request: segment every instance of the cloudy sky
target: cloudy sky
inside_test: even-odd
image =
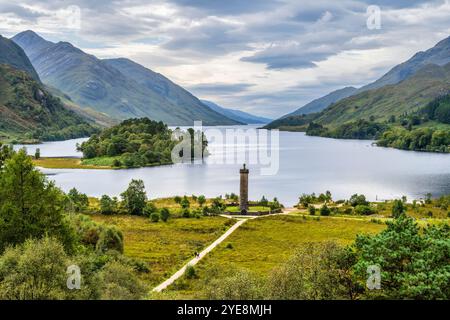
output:
[[[296,109],[313,99],[345,86],[359,86],[375,80],[395,65],[411,57],[415,52],[427,49],[450,34],[450,0],[423,1],[355,0],[324,1],[282,0],[131,0],[70,0],[20,0],[16,1],[0,0],[0,33],[8,37],[30,28],[51,41],[68,41],[87,52],[102,58],[127,57],[163,74],[201,98],[211,100],[221,105],[275,118]],[[380,26],[375,28],[377,21],[368,9],[372,4],[380,8]]]

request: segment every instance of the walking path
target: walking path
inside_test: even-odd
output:
[[[159,285],[152,290],[156,292],[160,292],[165,289],[172,284],[178,279],[183,276],[188,266],[193,266],[196,264],[205,256],[222,242],[246,221],[250,219],[263,218],[261,217],[277,215],[272,213],[272,215],[258,216],[241,216],[235,217],[228,215],[221,215],[222,217],[231,218],[235,218],[239,220],[221,236],[205,249],[196,257],[191,260],[169,278]],[[288,214],[296,210],[295,208],[285,208],[281,214]]]
[[[185,271],[188,266],[192,266],[196,264],[207,254],[211,251],[218,245],[222,242],[232,233],[244,223],[248,219],[242,219],[237,222],[220,237],[204,250],[200,253],[198,257],[196,257],[190,261],[168,279],[153,289],[153,291],[160,292],[165,289],[173,283],[179,278],[184,275]]]

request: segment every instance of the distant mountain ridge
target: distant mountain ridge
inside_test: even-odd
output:
[[[419,70],[429,64],[434,64],[439,66],[443,66],[450,62],[450,37],[447,37],[428,50],[416,53],[415,55],[408,60],[394,67],[387,73],[377,80],[358,89],[350,89],[353,87],[349,87],[332,92],[320,98],[316,99],[302,107],[291,113],[280,118],[299,115],[319,112],[327,108],[333,104],[353,95],[361,93],[366,91],[380,88],[389,85],[393,85],[407,79],[415,74]]]
[[[289,114],[283,117],[314,113],[319,112],[323,110],[333,103],[342,99],[350,96],[355,93],[359,89],[352,87],[347,87],[334,91],[320,98],[314,100],[304,106]]]
[[[6,64],[11,66],[19,70],[25,71],[32,76],[35,80],[39,81],[39,77],[32,64],[23,49],[14,42],[9,39],[5,38],[0,35],[0,64]]]
[[[249,113],[238,110],[225,108],[218,105],[210,101],[204,100],[200,101],[215,111],[220,113],[229,118],[242,123],[247,124],[265,124],[270,122],[273,120],[263,117],[256,116]]]
[[[102,60],[86,53],[67,42],[54,43],[44,39],[32,31],[25,31],[12,38],[27,54],[43,82],[61,91],[71,97],[73,101],[82,107],[88,107],[117,119],[122,119],[140,117],[148,117],[155,120],[160,120],[170,125],[192,125],[194,120],[202,120],[205,125],[233,125],[238,123],[212,110],[203,104],[191,94],[166,78],[127,59]],[[153,79],[157,83],[153,86],[149,83]],[[163,93],[160,88],[168,90]]]
[[[315,117],[314,122],[334,127],[348,122],[360,119],[372,119],[376,122],[383,122],[388,120],[390,116],[399,116],[403,114],[410,114],[418,111],[422,109],[430,102],[439,97],[450,93],[450,63],[442,66],[432,64],[424,66],[420,69],[412,76],[394,85],[387,85],[377,89],[368,90],[341,100],[333,104]]]

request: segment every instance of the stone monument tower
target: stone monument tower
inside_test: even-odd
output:
[[[243,164],[243,168],[241,169],[240,170],[240,209],[241,213],[246,214],[248,210],[248,178],[249,170],[247,169],[245,164]]]

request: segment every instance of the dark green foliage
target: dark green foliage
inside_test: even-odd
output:
[[[184,209],[186,209],[190,207],[190,203],[188,198],[186,197],[188,196],[184,196],[180,202],[181,207]]]
[[[403,201],[401,200],[394,200],[392,207],[392,217],[397,218],[401,216],[406,210],[406,207]]]
[[[137,264],[121,255],[97,255],[93,252],[87,251],[77,255],[68,255],[58,240],[46,237],[40,240],[29,239],[23,244],[8,248],[0,257],[0,299],[11,300],[67,300],[78,299],[85,300],[90,299],[94,300],[103,299],[141,299],[147,291],[137,278],[133,269],[137,270]],[[81,273],[80,289],[72,290],[67,289],[67,279],[73,273],[67,273],[68,266],[79,266]]]
[[[185,138],[173,139],[173,131],[168,128],[164,123],[153,121],[147,118],[140,119],[129,119],[116,126],[103,130],[99,135],[94,135],[87,141],[81,144],[78,149],[83,152],[83,156],[88,159],[100,157],[113,157],[112,165],[118,167],[123,165],[127,167],[137,167],[167,164],[171,164],[172,160],[171,151]],[[194,138],[199,135],[189,128],[191,140],[195,139],[195,144],[199,140]],[[203,134],[203,152],[206,153],[207,142]],[[190,147],[194,148],[194,143]]]
[[[80,212],[86,210],[89,204],[89,200],[86,194],[80,193],[77,189],[73,188],[67,194],[69,200],[71,209],[76,212]]]
[[[350,205],[354,207],[355,207],[358,205],[362,205],[367,206],[368,204],[367,200],[366,199],[365,195],[361,195],[355,194],[354,195],[353,194],[349,200]]]
[[[0,174],[0,252],[4,250],[7,245],[11,245],[23,243],[27,238],[39,238],[45,235],[57,237],[63,243],[67,250],[72,250],[74,243],[72,230],[64,219],[63,211],[64,205],[64,194],[50,182],[48,182],[46,178],[39,170],[35,169],[32,163],[31,158],[27,156],[25,150],[21,150],[13,155],[6,162]]]
[[[5,65],[0,65],[0,109],[2,116],[0,119],[0,132],[10,139],[13,137],[17,137],[23,140],[44,140],[48,141],[69,139],[88,136],[98,131],[98,129],[93,127],[77,114],[65,108],[59,99],[54,97],[38,82],[33,79],[25,72],[19,71]]]
[[[352,122],[345,123],[332,130],[330,130],[322,125],[311,122],[306,132],[307,135],[347,139],[375,139],[381,135],[386,128],[386,126],[382,124],[371,121],[368,121],[363,119],[359,119],[359,120]]]
[[[100,211],[102,214],[109,215],[114,214],[118,212],[118,199],[115,197],[112,198],[107,195],[103,195],[100,200]]]
[[[196,271],[194,267],[195,266],[189,265],[186,268],[185,273],[185,277],[188,279],[192,279],[197,277]]]
[[[316,211],[316,209],[313,205],[309,205],[308,208],[309,214],[311,215],[315,215]]]
[[[392,147],[400,149],[422,151],[444,152],[446,153],[450,152],[450,130],[446,129],[420,128],[414,129],[410,131],[403,129],[397,129],[386,130],[377,142],[377,145],[385,147]]]
[[[143,215],[147,200],[144,183],[142,180],[138,180],[132,179],[127,190],[121,194],[123,200],[124,206],[127,210],[129,214],[136,215]]]
[[[206,203],[206,199],[204,195],[200,195],[199,197],[198,195],[197,201],[200,207],[204,207],[202,206]]]
[[[152,202],[148,202],[145,207],[144,210],[144,215],[150,217],[152,213],[153,213],[157,212],[157,208],[156,207]]]
[[[359,120],[341,125],[331,132],[329,136],[334,138],[353,139],[375,139],[387,128],[383,124],[367,121],[363,119],[359,119]]]
[[[328,136],[329,134],[329,132],[327,128],[320,124],[314,122],[310,122],[307,128],[306,133],[307,135],[314,136]]]
[[[170,216],[170,211],[166,208],[162,208],[160,211],[161,220],[164,222],[167,222]]]
[[[331,210],[324,204],[320,209],[320,215],[323,216],[329,216],[331,212]]]
[[[355,209],[354,210],[356,214],[361,215],[370,215],[375,213],[374,209],[373,209],[368,205],[356,205]]]
[[[123,235],[119,230],[114,227],[106,227],[100,232],[98,243],[97,241],[96,248],[97,252],[102,253],[108,252],[110,250],[114,250],[118,252],[123,253]]]
[[[161,218],[159,213],[157,212],[152,212],[150,215],[150,219],[151,221],[156,223],[157,222],[161,219],[159,218]]]
[[[360,283],[365,283],[367,278],[367,267],[371,265],[379,265],[381,272],[381,290],[367,290],[366,293],[369,298],[402,299],[442,299],[446,300],[450,298],[450,266],[449,262],[450,238],[450,228],[448,224],[437,226],[429,226],[422,233],[412,218],[401,214],[396,220],[387,223],[387,229],[374,236],[358,236],[353,248],[357,261],[354,268],[356,274],[360,279]]]
[[[436,99],[428,104],[421,112],[426,115],[430,120],[434,120],[443,123],[450,124],[450,94],[447,94]]]
[[[261,200],[259,201],[259,205],[264,206],[268,206],[269,202],[265,197],[266,196],[262,196]]]
[[[191,213],[189,209],[190,208],[183,208],[182,211],[182,217],[187,218],[191,217]]]

